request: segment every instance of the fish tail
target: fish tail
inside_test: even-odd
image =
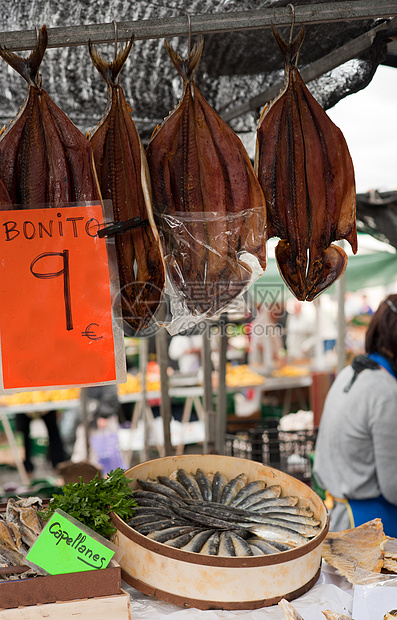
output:
[[[0,46],[0,56],[32,86],[38,86],[37,79],[37,75],[48,43],[47,30],[44,24],[41,29],[37,31],[37,43],[35,48],[27,58],[24,58],[5,48]]]
[[[108,85],[116,86],[118,77],[126,61],[131,50],[135,35],[133,35],[128,43],[121,49],[112,62],[107,62],[99,53],[90,39],[88,43],[89,51],[91,59],[95,67],[104,79]]]
[[[183,59],[170,44],[166,38],[165,42],[165,46],[170,57],[173,63],[185,82],[189,82],[192,80],[194,72],[198,65],[202,54],[204,42],[204,38],[201,36],[198,41],[193,46],[186,59]]]
[[[276,42],[285,61],[286,65],[291,65],[297,57],[305,36],[305,31],[303,25],[295,38],[295,39],[290,42],[286,42],[281,35],[275,28],[272,23],[271,25],[272,31],[275,38]]]

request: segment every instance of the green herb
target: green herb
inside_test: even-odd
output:
[[[85,483],[79,477],[79,482],[65,484],[62,488],[63,494],[53,495],[47,510],[39,512],[44,521],[48,520],[56,509],[60,509],[109,540],[116,530],[111,521],[109,514],[113,510],[123,521],[131,518],[137,505],[133,497],[130,485],[131,480],[126,478],[122,469],[118,468],[110,472],[106,478],[100,478],[98,473],[91,481]]]

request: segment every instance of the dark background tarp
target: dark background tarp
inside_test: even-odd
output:
[[[68,2],[53,0],[0,0],[1,16],[1,31],[12,31],[32,29],[45,24],[50,28],[146,19],[163,17],[168,18],[189,14],[196,15],[288,6],[288,0],[126,0],[75,0]],[[283,73],[283,60],[269,28],[206,35],[203,57],[196,74],[198,84],[211,105],[220,113],[242,104],[270,85],[279,81]],[[122,74],[122,83],[143,141],[147,141],[156,125],[174,108],[181,93],[181,80],[168,56],[162,39],[136,42]],[[86,46],[47,49],[42,65],[43,86],[69,117],[85,132],[97,124],[106,107],[106,90],[105,83],[93,66]],[[310,89],[321,104],[327,109],[345,96],[363,88],[370,82],[379,63],[385,59],[387,38],[377,38],[366,53],[310,83]],[[307,26],[305,40],[300,56],[301,68],[347,43],[385,20],[353,20],[349,22],[327,23]],[[1,61],[0,66],[0,122],[8,123],[18,111],[26,95],[26,86],[22,78]],[[255,130],[259,109],[230,121],[230,125],[239,132]],[[186,54],[188,37],[172,38],[173,44],[181,54]],[[322,0],[296,0],[295,6],[303,4],[321,4]],[[112,57],[113,46],[102,45],[99,51]],[[284,28],[281,33],[286,37],[289,30]]]
[[[376,191],[357,195],[356,207],[357,217],[357,227],[360,232],[369,234],[381,241],[388,243],[392,246],[397,249],[397,191],[383,192]]]

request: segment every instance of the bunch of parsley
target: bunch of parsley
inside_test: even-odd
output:
[[[99,477],[99,473],[90,481],[85,484],[80,476],[79,482],[65,484],[62,488],[62,494],[52,496],[47,509],[39,514],[45,521],[49,520],[55,510],[60,509],[87,526],[108,540],[116,530],[110,519],[109,513],[113,510],[122,520],[127,520],[133,516],[134,509],[137,505],[133,497],[132,490],[129,484],[131,480],[126,478],[122,469],[118,468],[110,472],[106,478]]]

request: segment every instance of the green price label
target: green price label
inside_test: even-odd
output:
[[[52,575],[101,569],[107,567],[115,552],[112,544],[62,511],[56,510],[28,553],[25,559]]]

